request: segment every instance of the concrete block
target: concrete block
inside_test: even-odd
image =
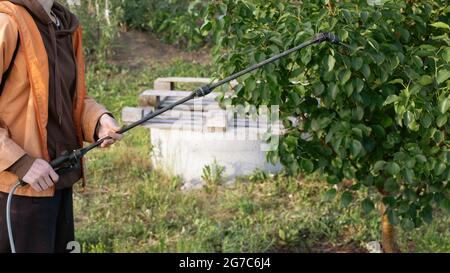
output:
[[[206,125],[205,125],[208,132],[225,132],[227,129],[228,124],[227,119],[226,112],[222,110],[213,110],[208,112],[207,111]]]
[[[144,114],[144,110],[143,108],[129,107],[125,107],[122,111],[122,118],[123,122],[127,124],[135,122],[143,118]]]

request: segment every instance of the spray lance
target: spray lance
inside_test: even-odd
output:
[[[320,33],[311,39],[293,48],[283,52],[239,72],[215,83],[203,86],[195,90],[188,96],[174,103],[147,115],[142,119],[122,128],[121,130],[116,133],[123,134],[170,110],[195,98],[203,97],[209,94],[217,88],[253,71],[287,56],[292,53],[315,44],[319,44],[325,41],[344,46],[348,48],[348,46],[340,42],[339,38],[331,33]],[[106,137],[98,140],[98,141],[83,148],[77,149],[70,153],[63,154],[63,155],[50,162],[50,164],[59,175],[80,167],[80,161],[88,152],[100,146],[105,140],[110,139],[110,137]],[[6,210],[8,234],[12,253],[16,253],[10,215],[12,198],[16,190],[20,187],[27,184],[23,181],[18,181],[13,187],[7,198],[7,205]]]

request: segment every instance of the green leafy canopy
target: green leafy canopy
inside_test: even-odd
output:
[[[450,9],[447,1],[386,1],[381,5],[368,5],[366,1],[287,1],[226,0],[215,2],[209,8],[209,16],[216,46],[214,52],[219,71],[218,77],[223,77],[305,41],[320,32],[334,32],[353,49],[349,50],[328,44],[322,44],[294,54],[243,79],[233,95],[227,99],[235,104],[278,105],[288,133],[282,139],[278,150],[267,155],[273,160],[279,159],[292,172],[302,171],[308,173],[318,171],[328,176],[328,181],[334,184],[345,179],[354,180],[357,185],[383,193],[390,218],[409,226],[413,223],[417,226],[431,219],[433,207],[448,210],[450,183],[450,142],[446,139],[450,129],[449,119],[450,97],[450,50],[449,27]],[[353,201],[351,191],[342,195],[344,207]],[[362,205],[365,211],[370,211],[374,205],[368,198]],[[288,122],[288,117],[296,117],[300,123]],[[331,190],[327,199],[336,194]],[[311,138],[301,138],[307,132]]]

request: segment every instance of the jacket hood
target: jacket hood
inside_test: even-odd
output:
[[[74,33],[77,28],[79,24],[77,17],[67,9],[67,8],[55,1],[52,10],[61,22],[63,27],[56,33],[60,35],[69,34]],[[53,23],[50,17],[42,6],[38,1],[34,0],[8,0],[12,3],[25,7],[30,13],[41,22],[45,24],[49,24]]]

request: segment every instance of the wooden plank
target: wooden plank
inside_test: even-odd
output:
[[[162,89],[155,89],[151,90],[146,90],[142,92],[140,96],[155,96],[174,97],[185,97],[189,95],[192,91],[173,90],[169,91]],[[204,98],[209,98],[214,99],[218,97],[220,95],[217,93],[213,92],[206,97]]]
[[[162,78],[158,78],[155,82],[162,83],[201,83],[207,84],[211,83],[212,80],[209,78],[188,77],[187,77],[166,77]]]
[[[182,117],[180,116],[187,117],[200,118],[204,116],[204,112],[194,111],[186,111],[178,110],[174,109],[176,110],[171,110],[160,115],[159,117],[163,118],[170,117]]]
[[[146,125],[143,127],[150,129],[157,129],[174,130],[186,130],[186,128],[182,128],[176,127],[174,128],[172,124],[149,124],[151,125]],[[191,126],[189,131],[203,132],[204,130],[205,129],[201,126]]]
[[[162,107],[163,101],[167,101],[173,103],[180,99],[189,95],[192,91],[175,91],[153,90],[146,90],[139,95],[139,105],[144,107],[148,106],[157,107]],[[217,98],[219,94],[213,93],[203,98],[198,98],[191,101],[199,101],[203,100],[212,103],[214,103],[215,98]]]
[[[144,123],[147,124],[177,124],[175,123],[184,124],[193,124],[202,125],[206,122],[205,121],[197,120],[193,120],[181,119],[177,120],[171,119],[162,119],[156,118]]]
[[[221,110],[221,108],[217,105],[209,104],[211,105],[200,105],[200,108],[199,105],[189,104],[186,103],[186,104],[181,105],[174,108],[173,109],[181,111],[196,111],[201,112],[199,111],[206,112],[212,110]],[[160,106],[164,107],[168,105],[169,104],[161,104]]]
[[[159,90],[164,90],[169,91],[174,89],[174,85],[173,82],[161,81],[157,79],[154,83],[154,89]]]

